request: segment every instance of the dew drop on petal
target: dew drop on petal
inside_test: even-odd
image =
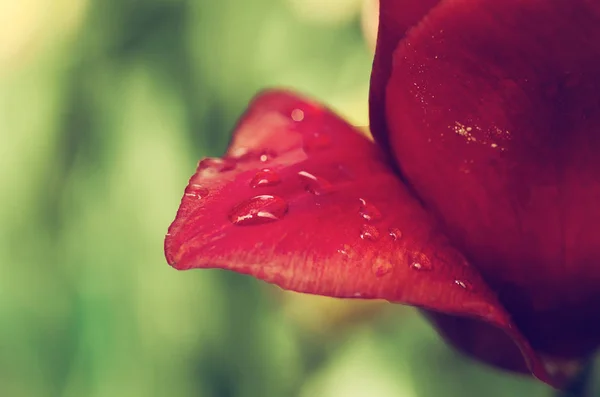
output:
[[[291,117],[293,121],[298,122],[303,121],[305,116],[304,111],[300,109],[296,108],[297,109],[292,110],[290,117]]]
[[[352,247],[350,245],[346,244],[345,244],[341,247],[343,248],[338,249],[337,252],[342,255],[347,259],[351,259],[354,255],[354,251]]]
[[[246,149],[247,148],[240,148],[231,153],[231,157],[227,158],[228,161],[236,163],[246,163],[250,162],[259,161],[263,163],[267,163],[277,157],[277,153],[270,149],[264,149],[259,151]]]
[[[263,224],[281,220],[288,210],[288,205],[285,200],[279,197],[270,195],[260,195],[249,199],[235,206],[229,214],[229,220],[234,224],[240,226],[249,226]]]
[[[258,151],[254,150],[249,150],[245,148],[239,148],[233,152],[228,160],[232,160],[238,163],[245,163],[249,162],[258,161],[265,163],[277,157],[277,153],[275,151],[268,149]]]
[[[376,258],[372,265],[372,270],[376,277],[382,277],[388,274],[393,270],[393,266],[391,263],[380,258]]]
[[[264,169],[257,172],[251,180],[250,183],[250,187],[254,188],[263,187],[273,186],[277,185],[281,182],[281,178],[276,172],[269,169]]]
[[[304,185],[304,189],[308,192],[312,194],[317,196],[325,194],[331,191],[332,187],[331,183],[324,179],[316,176],[308,172],[304,171],[299,171],[298,175],[301,181]]]
[[[236,168],[236,161],[231,158],[217,158],[209,157],[201,160],[198,164],[197,171],[201,172],[202,175],[205,176],[222,172],[230,171]]]
[[[402,233],[400,229],[396,228],[390,228],[388,231],[390,236],[392,240],[396,241],[401,239],[402,237]]]
[[[410,267],[415,270],[422,271],[429,271],[433,270],[433,265],[431,261],[428,256],[422,253],[418,253],[411,256],[410,261]]]
[[[361,217],[367,221],[374,222],[378,221],[382,219],[382,215],[380,211],[373,204],[369,203],[364,199],[360,197],[360,213]]]
[[[363,224],[361,228],[360,237],[361,239],[365,240],[374,241],[378,240],[380,234],[379,230],[375,226],[367,224]]]
[[[455,284],[464,289],[468,291],[472,290],[472,284],[467,281],[457,279],[457,280],[454,281]]]
[[[193,183],[195,184],[190,184],[186,190],[185,195],[187,197],[199,199],[206,197],[209,193],[208,189],[204,188],[202,185]]]
[[[275,151],[266,149],[260,152],[259,156],[259,160],[264,163],[268,162],[277,157],[277,153]]]

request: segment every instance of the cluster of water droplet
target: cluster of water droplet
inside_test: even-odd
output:
[[[264,194],[255,196],[242,202],[234,207],[229,214],[229,219],[234,225],[241,226],[248,226],[259,225],[277,221],[283,218],[288,210],[288,204],[282,197]],[[279,174],[270,168],[263,168],[255,173],[249,182],[249,186],[253,189],[257,189],[276,186],[280,184],[282,180]],[[238,157],[239,161],[259,161],[266,164],[278,155],[271,150],[265,150],[257,154],[252,152],[245,153]]]
[[[232,208],[229,214],[229,219],[234,225],[241,226],[261,225],[282,219],[288,211],[288,203],[282,198],[274,195],[260,194],[244,201]],[[233,171],[240,162],[260,161],[265,164],[277,157],[276,153],[270,150],[265,150],[258,152],[241,149],[234,157],[218,158],[205,158],[199,162],[197,171],[202,178],[211,178],[223,172]],[[363,198],[359,198],[360,207],[359,215],[364,221],[360,228],[360,238],[365,241],[375,242],[381,238],[382,234],[375,224],[383,219],[382,214],[377,207]],[[330,182],[307,171],[299,171],[297,176],[305,191],[318,197],[332,191],[332,186]],[[278,172],[270,168],[263,168],[256,172],[249,182],[249,186],[253,189],[278,186],[283,181]],[[332,142],[330,135],[315,131],[303,133],[303,150],[307,153],[329,147]],[[429,257],[422,253],[407,254],[410,268],[419,271],[433,271],[433,265]],[[373,261],[372,270],[375,276],[382,277],[392,272],[394,265],[389,261],[377,256]],[[205,198],[209,193],[208,189],[199,184],[193,183],[186,190],[185,196],[191,198]],[[289,117],[295,122],[299,123],[305,120],[306,116],[302,109],[294,109]],[[388,231],[388,237],[393,241],[398,241],[403,238],[401,230],[392,226]],[[355,253],[353,248],[347,244],[337,252],[348,258],[354,257]],[[455,279],[454,284],[466,290],[472,290],[472,285],[467,281]]]
[[[359,198],[360,207],[359,214],[367,223],[365,223],[361,226],[360,237],[364,240],[377,241],[381,235],[379,228],[372,224],[382,220],[382,214],[376,206],[363,198]],[[402,232],[397,227],[392,227],[388,229],[388,237],[394,241],[399,241],[402,237]]]
[[[268,223],[282,219],[288,210],[288,204],[283,198],[273,195],[258,195],[247,200],[234,207],[228,216],[232,223],[239,226],[256,225]],[[325,194],[331,190],[332,185],[326,180],[306,171],[300,171],[297,175],[300,182],[304,187],[305,191],[317,196]],[[283,180],[277,171],[270,168],[263,168],[255,173],[248,185],[253,189],[278,186]],[[331,138],[327,135],[317,131],[303,134],[303,147],[306,152],[325,148],[331,144]],[[302,122],[305,118],[305,113],[300,109],[294,109],[289,117],[295,122]],[[266,163],[277,155],[266,150],[259,158],[261,162]],[[241,153],[239,159],[256,160],[255,156],[250,153]],[[224,167],[217,172],[225,171]]]
[[[375,205],[366,201],[364,198],[359,198],[360,206],[359,215],[367,222],[362,224],[360,231],[360,239],[373,242],[381,239],[381,233],[378,227],[373,224],[378,222],[383,218],[382,214]],[[407,260],[410,268],[416,271],[432,271],[434,267],[430,258],[425,254],[421,252],[416,252],[412,253],[407,253]],[[395,266],[392,263],[380,257],[376,257],[373,261],[372,266],[372,270],[375,276],[382,277],[392,272]],[[394,241],[398,241],[402,238],[402,234],[401,230],[395,227],[388,228],[389,237]],[[465,280],[455,279],[453,284],[465,290],[471,291],[473,287],[471,283]],[[354,254],[352,247],[345,245],[343,249],[338,250],[339,253],[349,258]]]
[[[360,228],[360,238],[363,240],[373,242],[378,241],[381,237],[381,233],[378,227],[372,223],[378,222],[384,218],[380,210],[373,204],[363,198],[359,198],[359,216],[365,221]],[[380,257],[374,259],[372,266],[372,270],[375,276],[380,277],[384,276],[392,272],[394,266],[388,261]],[[393,241],[397,241],[402,238],[402,232],[397,228],[391,228],[387,230],[389,238]]]

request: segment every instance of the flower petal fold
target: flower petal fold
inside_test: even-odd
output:
[[[165,244],[166,257],[170,265],[181,270],[195,268],[220,268],[251,275],[289,290],[341,298],[384,299],[391,302],[407,304],[438,312],[480,320],[504,331],[518,346],[532,371],[544,381],[553,382],[540,361],[478,273],[451,245],[430,216],[393,171],[384,154],[357,130],[322,106],[286,91],[268,91],[256,97],[239,123],[226,156],[221,159],[205,159],[200,162],[186,189],[176,218],[169,229]]]
[[[385,110],[385,103],[386,87],[392,71],[393,53],[400,42],[411,28],[417,25],[427,14],[430,10],[442,0],[380,0],[379,24],[376,48],[371,77],[369,100],[369,107],[371,126],[371,131],[376,141],[380,143],[383,147],[388,148],[389,141]]]

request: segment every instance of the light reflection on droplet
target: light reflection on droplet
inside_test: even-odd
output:
[[[380,235],[380,234],[379,230],[375,226],[367,224],[363,224],[361,228],[360,234],[360,238],[364,240],[375,241],[379,239]]]
[[[288,209],[287,202],[280,197],[268,195],[260,195],[244,201],[233,208],[229,214],[229,218],[232,223],[239,226],[248,226],[264,224],[280,220],[286,213]]]

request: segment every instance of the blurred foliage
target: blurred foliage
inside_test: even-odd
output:
[[[0,3],[0,199],[0,324],[0,396],[118,397],[123,396],[308,397],[517,396],[548,396],[551,390],[532,381],[491,371],[454,354],[412,310],[380,304],[367,305],[283,295],[279,290],[246,277],[215,271],[176,272],[167,266],[162,253],[163,236],[176,211],[185,184],[198,158],[223,152],[231,129],[250,97],[267,86],[289,86],[322,99],[357,124],[367,124],[366,103],[371,56],[360,31],[361,1],[241,0],[24,0]]]

